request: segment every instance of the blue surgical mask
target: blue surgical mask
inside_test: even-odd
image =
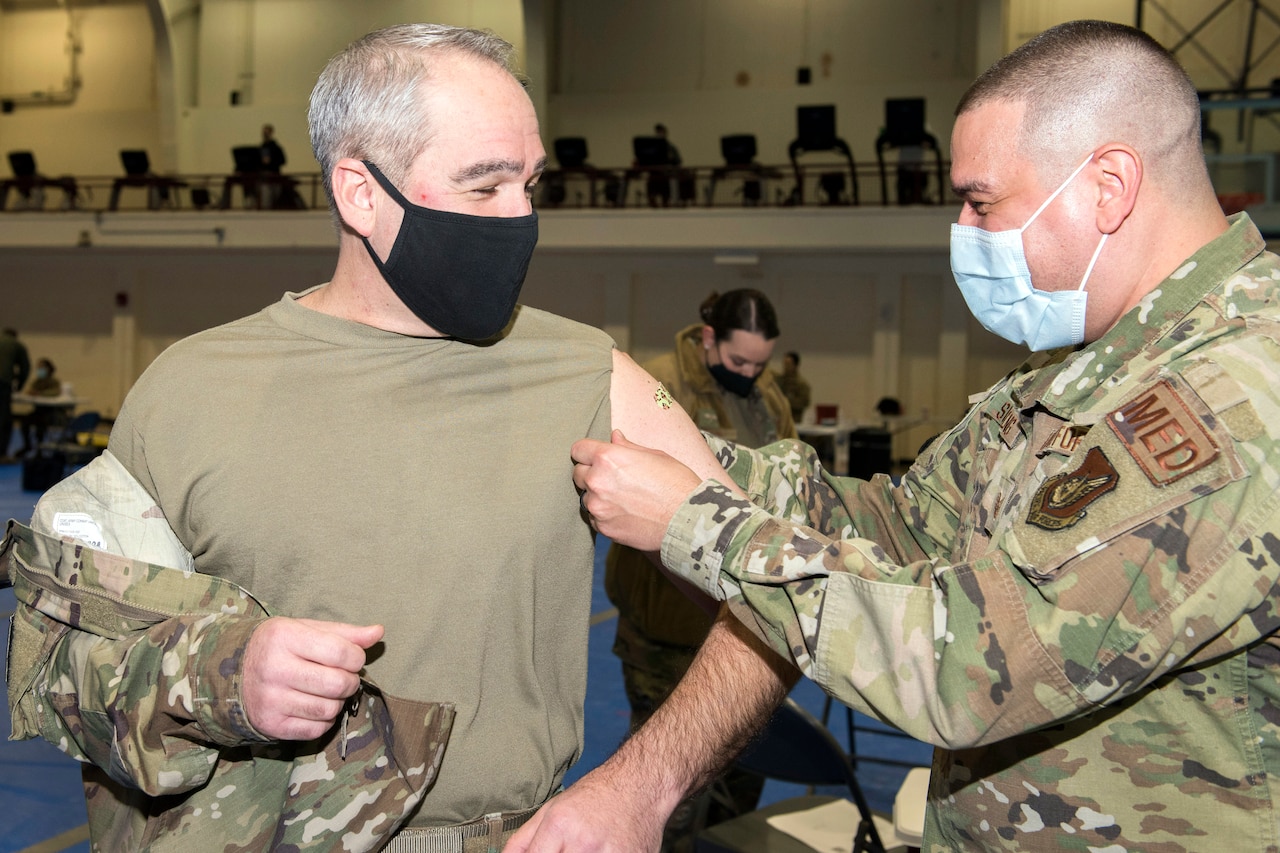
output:
[[[1077,345],[1084,341],[1087,294],[1084,289],[1108,235],[1102,235],[1078,288],[1073,291],[1043,291],[1033,286],[1026,258],[1022,234],[1040,214],[1093,159],[1091,154],[1042,204],[1021,228],[995,232],[958,224],[951,225],[950,250],[952,273],[972,314],[989,331],[1011,342],[1024,344],[1034,351]]]

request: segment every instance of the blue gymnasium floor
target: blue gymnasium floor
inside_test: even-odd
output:
[[[77,764],[49,744],[39,740],[13,742],[6,740],[10,728],[7,703],[0,704],[0,730],[6,738],[0,741],[0,853],[55,853],[59,851],[89,852]],[[601,540],[594,573],[592,626],[589,641],[589,665],[585,717],[585,744],[583,756],[566,777],[566,784],[571,784],[610,755],[627,731],[629,713],[618,663],[611,653],[615,614],[603,590],[603,558],[608,542]],[[908,768],[881,764],[869,759],[890,758],[928,765],[931,748],[911,739],[858,732],[859,778],[872,810],[889,814],[894,796]],[[20,489],[20,465],[0,465],[0,521],[11,518],[28,521],[39,495]],[[824,702],[823,694],[813,683],[803,679],[791,694],[802,705],[820,718]],[[803,793],[802,787],[771,781],[766,784],[761,805]],[[0,640],[7,650],[8,618],[15,606],[11,589],[0,591],[0,616],[4,617]],[[847,744],[842,707],[832,713],[831,728],[839,740]],[[875,724],[857,714],[858,726]]]

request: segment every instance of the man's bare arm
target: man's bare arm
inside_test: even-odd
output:
[[[507,851],[640,851],[657,849],[667,816],[688,793],[710,782],[763,724],[799,676],[792,666],[759,642],[722,607],[708,636],[681,682],[641,729],[628,739],[614,756],[544,807],[508,844]],[[688,415],[662,392],[659,384],[622,352],[615,352],[612,390],[613,428],[638,443],[661,451],[677,459],[692,485],[675,487],[681,496],[703,479],[715,479],[735,489]]]
[[[614,349],[614,368],[611,388],[612,428],[635,443],[664,451],[693,471],[699,479],[715,479],[738,491],[707,446],[701,433],[684,410],[667,395],[661,384],[640,367],[625,353]],[[647,551],[649,558],[673,584],[709,613],[715,614],[719,604],[687,581],[668,572],[662,567],[656,551]]]
[[[708,784],[758,732],[798,678],[798,671],[758,641],[723,607],[697,656],[674,691],[640,730],[627,740],[610,759],[544,806],[506,846],[508,853],[628,853],[657,850],[667,816],[687,793]]]
[[[611,397],[613,429],[621,431],[630,441],[643,446],[663,451],[684,464],[702,479],[713,479],[724,483],[737,492],[742,493],[724,471],[706,444],[701,433],[684,410],[661,390],[661,385],[624,353],[615,350]]]

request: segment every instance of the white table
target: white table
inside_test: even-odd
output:
[[[796,428],[800,439],[814,447],[823,463],[833,473],[843,476],[847,475],[849,468],[849,454],[850,434],[856,430],[871,425],[851,421],[834,424],[797,424]]]
[[[892,431],[882,422],[850,422],[828,425],[803,424],[796,427],[800,438],[813,446],[819,453],[819,457],[828,470],[839,476],[852,476],[868,480],[876,473],[893,474]]]
[[[89,398],[63,394],[56,396],[32,395],[24,393],[14,393],[11,398],[11,410],[15,415],[32,416],[36,411],[44,410],[43,426],[37,426],[38,436],[36,440],[37,444],[49,439],[51,434],[55,438],[61,435],[66,424],[70,422],[77,408],[89,402]],[[22,411],[12,411],[16,408]]]
[[[35,407],[62,408],[71,413],[79,406],[89,402],[89,398],[70,395],[47,396],[41,395],[32,395],[24,393],[14,393],[11,397],[12,403],[28,405]]]

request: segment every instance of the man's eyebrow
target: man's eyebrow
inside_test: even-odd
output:
[[[962,184],[958,184],[952,183],[951,188],[954,195],[960,198],[967,198],[974,194],[987,194],[992,192],[990,185],[980,180],[977,180]]]
[[[514,175],[521,175],[525,169],[523,161],[504,159],[494,159],[475,163],[454,174],[451,178],[458,183],[466,183],[499,174]],[[534,170],[535,174],[541,173],[545,168],[547,162],[545,156],[537,162]]]

